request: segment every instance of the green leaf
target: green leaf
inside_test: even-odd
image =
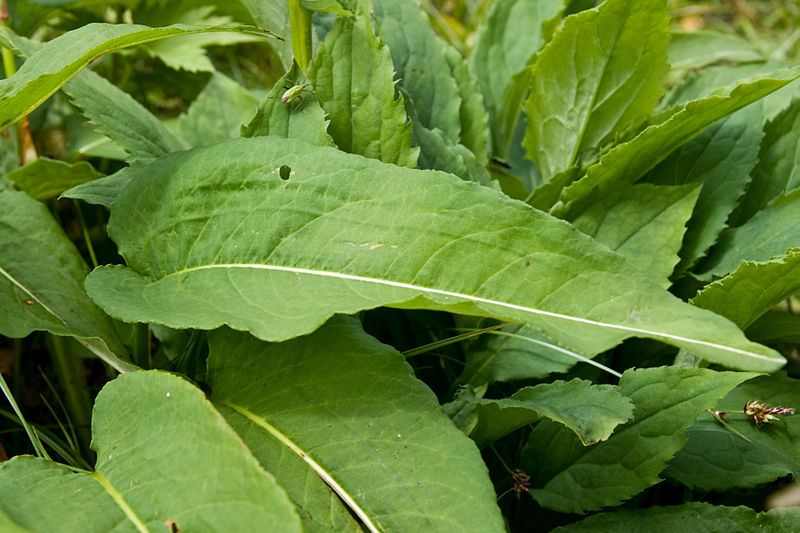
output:
[[[129,95],[102,77],[87,68],[78,73],[62,87],[74,105],[80,108],[84,116],[96,126],[98,132],[113,140],[115,144],[123,148],[131,160],[136,160],[154,158],[169,152],[186,149],[186,145],[176,137],[151,113]],[[13,39],[15,47],[23,56],[30,57],[45,45],[19,36],[9,34]]]
[[[634,419],[616,430],[608,440],[591,447],[584,447],[570,442],[563,429],[555,429],[550,425],[540,423],[534,430],[523,451],[523,464],[535,482],[529,493],[542,506],[562,512],[580,513],[618,504],[660,481],[659,475],[669,460],[687,441],[686,429],[693,424],[699,414],[716,404],[719,399],[740,383],[755,376],[751,373],[733,372],[718,372],[697,368],[661,367],[626,371],[620,381],[619,392],[631,399],[635,406]]]
[[[526,105],[528,128],[523,143],[529,156],[537,165],[545,181],[577,164],[593,160],[597,155],[597,149],[645,119],[653,110],[656,102],[663,92],[660,81],[667,68],[666,55],[668,39],[668,12],[665,0],[607,0],[597,8],[568,17],[561,28],[537,57],[533,69],[533,85]]]
[[[305,82],[301,80],[301,71],[297,65],[293,64],[292,68],[273,86],[259,106],[251,121],[242,127],[242,137],[251,137],[271,135],[279,137],[299,139],[320,146],[334,146],[333,142],[326,132],[328,122],[325,117],[325,113],[314,96],[311,89],[302,89],[310,94],[300,94],[295,102],[281,102],[282,96],[288,88]]]
[[[561,216],[572,216],[580,211],[598,195],[597,189],[603,191],[628,183],[634,182],[668,156],[672,151],[703,132],[710,124],[781,88],[800,76],[800,67],[759,76],[743,81],[736,86],[719,89],[715,95],[691,101],[665,113],[661,121],[648,127],[631,140],[618,145],[604,155],[599,162],[588,169],[585,176],[562,191],[560,200],[551,211]]]
[[[758,318],[753,323],[747,330],[747,337],[757,341],[771,344],[782,343],[800,344],[800,316],[791,314],[785,311],[769,310]]]
[[[120,371],[136,368],[118,358],[125,355],[125,349],[117,335],[112,322],[88,297],[82,285],[88,269],[78,252],[49,213],[44,205],[22,192],[1,191],[0,196],[0,333],[8,337],[21,338],[36,330],[45,330],[56,335],[76,337],[83,345]]]
[[[797,247],[800,243],[796,230],[796,223],[800,216],[800,188],[787,194],[778,196],[765,208],[744,224],[735,228],[731,228],[723,233],[715,247],[705,260],[700,263],[696,269],[698,276],[707,279],[713,275],[720,276],[725,275],[737,269],[741,261],[766,261],[784,253],[790,248]]]
[[[545,377],[550,374],[568,371],[577,361],[561,348],[552,344],[535,329],[521,325],[514,325],[481,336],[467,351],[465,368],[458,381],[475,388],[497,381],[501,382]]]
[[[691,215],[700,190],[699,186],[693,184],[680,186],[656,186],[649,184],[638,184],[618,189],[596,199],[595,203],[572,221],[577,228],[626,257],[628,261],[666,289],[670,284],[668,279],[678,261],[677,253],[681,246],[686,224]]]
[[[176,37],[167,41],[156,41],[145,44],[143,48],[148,54],[159,59],[166,65],[176,70],[184,70],[192,72],[215,72],[215,67],[206,54],[205,47],[210,46],[225,46],[245,42],[250,42],[260,40],[257,36],[240,32],[230,32],[216,33],[198,33]],[[206,25],[211,26],[222,26],[231,24],[233,18],[226,16],[212,16],[211,13],[215,10],[215,6],[201,6],[185,12],[169,22],[184,24],[190,26]]]
[[[271,29],[283,39],[279,40],[270,39],[266,42],[271,46],[279,58],[284,69],[289,70],[293,63],[291,40],[291,24],[286,0],[238,0],[248,12],[258,27]]]
[[[233,31],[261,31],[248,26],[234,25],[223,26],[191,25],[179,24],[157,28],[131,24],[115,24],[92,23],[66,33],[46,43],[33,54],[14,75],[0,81],[0,131],[32,111],[93,60],[105,53],[172,36],[206,32]],[[0,32],[8,32],[4,27]]]
[[[546,0],[533,3],[519,0],[492,3],[490,10],[478,30],[471,58],[471,65],[477,79],[489,117],[492,143],[491,151],[494,156],[505,158],[530,80],[529,76],[525,77],[524,90],[515,87],[517,77],[522,73],[529,73],[528,61],[543,45],[554,25],[565,9],[565,0]],[[508,101],[515,101],[516,112],[505,117],[501,110]]]
[[[206,86],[192,103],[187,112],[176,119],[174,128],[178,135],[192,146],[207,145],[239,136],[242,125],[251,119],[258,105],[258,99],[237,83],[223,74],[215,71]]]
[[[757,167],[752,174],[753,178],[742,201],[742,205],[736,216],[736,225],[740,225],[768,205],[774,198],[800,187],[800,145],[798,141],[800,134],[800,98],[796,98],[791,105],[766,125]]]
[[[402,98],[395,99],[391,57],[388,48],[373,32],[372,22],[365,15],[338,19],[320,47],[309,69],[308,76],[312,83],[316,96],[329,118],[328,133],[341,150],[403,166],[415,167],[419,150],[411,147],[411,124],[407,123]]]
[[[161,157],[157,162],[130,167],[124,174],[131,182],[112,202],[109,232],[129,266],[100,267],[87,278],[88,292],[110,313],[127,321],[159,322],[170,327],[212,329],[224,323],[267,340],[282,340],[313,331],[334,313],[350,313],[383,305],[444,310],[530,323],[563,346],[584,353],[597,353],[632,335],[650,337],[680,346],[712,361],[748,369],[777,369],[785,360],[773,351],[747,341],[729,321],[684,303],[657,287],[626,264],[623,258],[567,224],[494,191],[443,173],[407,169],[293,140],[257,136]]]
[[[672,69],[698,69],[717,62],[733,62],[742,63],[760,61],[764,59],[760,52],[746,40],[733,34],[702,30],[698,31],[671,31],[669,45],[667,51],[669,63]]]
[[[262,462],[290,492],[290,496],[316,521],[332,503],[327,489],[315,476],[322,478],[348,507],[371,531],[445,531],[462,530],[503,531],[503,523],[495,501],[495,495],[477,448],[443,414],[433,393],[414,377],[412,370],[397,351],[364,334],[355,319],[337,317],[311,335],[280,344],[270,344],[228,329],[210,333],[209,379],[213,392],[213,399]]]
[[[93,446],[98,456],[95,472],[79,471],[38,458],[19,456],[0,465],[0,491],[4,496],[0,505],[5,513],[19,525],[39,531],[67,531],[104,532],[114,530],[164,531],[167,519],[173,521],[181,531],[206,530],[251,530],[255,527],[278,531],[301,531],[300,521],[285,494],[271,475],[264,471],[221,416],[214,410],[201,391],[182,379],[163,371],[125,373],[104,387],[96,399],[93,415]]]
[[[14,183],[16,187],[24,191],[35,200],[44,200],[55,197],[67,189],[79,184],[88,182],[104,176],[98,172],[88,162],[80,162],[73,165],[62,161],[45,158],[40,158],[8,174],[6,178]]]
[[[750,172],[757,163],[759,147],[763,134],[760,126],[763,112],[760,103],[755,103],[714,123],[703,133],[677,149],[646,176],[648,182],[665,185],[676,185],[690,183],[703,183],[692,217],[689,222],[680,253],[681,261],[675,270],[680,273],[694,265],[717,239],[720,233],[726,226],[726,221],[737,205],[750,179]]]
[[[800,291],[800,248],[789,249],[786,254],[766,262],[743,261],[733,273],[705,287],[691,302],[699,307],[711,310],[726,317],[744,330],[763,314],[790,296]]]
[[[795,529],[800,519],[800,508],[784,508],[758,513],[745,506],[733,507],[717,506],[703,502],[690,502],[684,504],[665,507],[654,506],[646,509],[627,509],[598,514],[569,525],[557,528],[553,532],[564,533],[611,531],[622,533],[646,531],[650,533],[672,533],[677,530],[688,531],[702,531],[706,533],[729,533],[733,531],[789,531]]]
[[[487,118],[477,84],[465,61],[455,49],[435,34],[425,14],[413,0],[382,0],[373,2],[375,13],[381,27],[381,31],[391,52],[397,83],[405,99],[408,113],[413,123],[413,140],[420,147],[419,168],[441,170],[455,174],[465,179],[487,184],[491,180],[486,169]]]
[[[478,422],[469,435],[481,449],[517,429],[545,418],[558,422],[573,432],[586,447],[608,439],[616,426],[629,420],[633,413],[633,406],[630,400],[621,394],[611,385],[594,385],[589,381],[574,379],[568,382],[560,380],[531,387],[524,387],[505,399],[478,399],[470,389],[462,389],[456,399],[476,409],[478,416]]]
[[[773,481],[778,478],[790,474],[797,478],[800,473],[800,416],[778,415],[779,420],[759,427],[741,412],[747,401],[758,400],[774,407],[789,407],[800,408],[800,391],[798,380],[787,377],[786,372],[779,372],[770,376],[763,376],[743,384],[735,389],[717,404],[715,409],[728,412],[728,422],[733,430],[721,425],[709,414],[703,415],[699,421],[689,428],[689,441],[670,462],[663,474],[692,488],[697,487],[704,491],[716,490],[722,492],[738,487],[749,487]]]

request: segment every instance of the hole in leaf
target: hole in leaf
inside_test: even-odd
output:
[[[290,167],[286,165],[282,165],[279,169],[279,175],[282,180],[288,180],[290,176],[291,171]]]

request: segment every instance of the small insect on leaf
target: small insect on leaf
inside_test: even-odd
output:
[[[304,90],[308,87],[309,83],[302,83],[293,86],[287,89],[283,94],[281,98],[281,103],[290,103],[298,98],[303,90]]]

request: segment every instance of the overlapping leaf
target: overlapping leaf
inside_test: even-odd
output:
[[[41,200],[52,198],[72,187],[102,177],[89,163],[85,162],[71,164],[58,160],[46,158],[40,158],[10,173],[5,177],[14,183],[16,187],[24,191],[34,199]]]
[[[40,458],[20,456],[0,465],[0,506],[4,515],[15,525],[37,531],[77,531],[90,532],[167,530],[171,521],[181,530],[251,530],[255,528],[291,532],[301,532],[300,521],[285,493],[242,444],[240,439],[206,400],[202,392],[182,379],[164,372],[128,372],[105,387],[97,397],[93,415],[93,446],[98,456],[95,472],[78,471]]]
[[[534,430],[523,452],[523,464],[535,482],[529,493],[543,506],[563,512],[580,513],[618,504],[661,480],[659,475],[669,460],[687,441],[686,430],[703,411],[709,408],[738,384],[756,375],[751,373],[719,372],[696,368],[661,367],[626,371],[620,381],[619,391],[634,402],[634,419],[616,430],[609,440],[584,448],[571,433],[553,423],[540,423]]]
[[[477,449],[443,414],[433,393],[416,378],[400,354],[363,333],[357,321],[339,316],[311,335],[279,344],[267,344],[245,334],[223,329],[210,334],[209,378],[215,402],[269,471],[273,472],[311,522],[334,520],[347,524],[347,515],[339,501],[333,501],[323,479],[347,507],[372,531],[445,531],[462,530],[503,531],[503,525],[492,487]]]
[[[565,19],[563,26],[537,57],[533,70],[533,85],[526,105],[528,125],[524,144],[529,156],[537,165],[546,181],[577,164],[589,162],[597,156],[599,148],[643,120],[650,114],[663,90],[659,81],[667,68],[668,12],[664,0],[606,0],[596,9],[583,12]]]
[[[42,103],[65,83],[98,56],[119,49],[173,36],[219,31],[258,31],[253,27],[232,25],[218,26],[179,24],[157,28],[131,24],[114,24],[92,23],[66,33],[46,43],[33,54],[14,75],[0,82],[0,130],[26,115]]]
[[[782,356],[746,340],[734,326],[713,314],[682,303],[641,276],[620,257],[567,224],[494,192],[437,172],[405,169],[293,140],[261,137],[231,141],[164,157],[154,163],[132,167],[124,173],[131,183],[113,200],[109,231],[129,265],[100,267],[86,279],[91,296],[113,315],[128,321],[156,322],[175,327],[214,328],[225,323],[266,340],[281,340],[313,331],[335,312],[350,313],[383,305],[447,310],[532,323],[561,345],[592,355],[633,335],[662,339],[716,362],[746,369],[775,369],[783,364]]]
[[[23,337],[36,330],[45,330],[57,335],[73,336],[95,353],[119,370],[130,369],[131,365],[119,358],[125,356],[125,350],[110,319],[86,295],[83,284],[88,268],[78,252],[43,205],[22,192],[0,191],[0,333],[9,337]]]

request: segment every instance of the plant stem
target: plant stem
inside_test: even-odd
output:
[[[77,215],[82,231],[83,237],[85,242],[94,268],[98,268],[98,262],[96,256],[89,234],[83,213],[77,200],[73,199],[73,205]]]
[[[64,395],[64,402],[76,429],[81,451],[85,454],[89,454],[91,400],[86,385],[81,376],[81,370],[82,362],[67,351],[64,339],[55,335],[47,334],[47,343],[56,375]]]
[[[30,425],[24,417],[3,376],[0,372],[0,387],[11,405],[14,412],[25,430],[37,456],[50,460],[51,460],[34,429]]]
[[[295,61],[303,72],[307,74],[307,69],[312,57],[312,35],[311,12],[301,6],[301,0],[289,0],[289,11],[290,17],[292,49]]]

